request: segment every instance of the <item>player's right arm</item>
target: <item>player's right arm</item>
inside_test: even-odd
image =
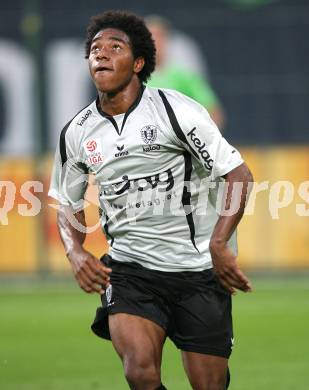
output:
[[[83,247],[87,231],[86,227],[84,211],[84,197],[88,183],[88,171],[83,161],[84,160],[79,146],[76,126],[73,123],[64,128],[61,134],[60,139],[55,155],[54,163],[49,193],[50,196],[58,200],[59,204],[58,211],[58,226],[61,238],[65,248],[66,254],[72,267],[74,275],[80,287],[85,291],[89,293],[96,292],[102,294],[109,283],[109,276],[111,269],[107,268],[94,256]]]
[[[71,264],[74,275],[79,285],[85,292],[90,293],[97,292],[101,294],[105,292],[104,288],[109,284],[109,276],[111,269],[106,267],[94,256],[83,247],[86,236],[86,226],[84,209],[75,213],[70,206],[60,206],[58,211],[57,222],[60,235],[68,258]]]

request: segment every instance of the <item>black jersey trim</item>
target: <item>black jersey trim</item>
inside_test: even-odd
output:
[[[199,157],[197,153],[191,146],[188,142],[188,141],[180,126],[174,111],[165,95],[163,91],[159,89],[158,92],[163,102],[168,116],[173,129],[177,137],[190,148],[190,150],[195,157],[199,159]]]
[[[121,135],[125,124],[128,117],[135,109],[139,104],[143,95],[144,89],[145,91],[145,87],[142,83],[140,92],[137,98],[136,99],[126,112],[123,119],[121,128],[119,131],[119,128],[113,116],[103,111],[101,107],[99,97],[97,97],[96,102],[96,106],[98,111],[102,116],[110,121],[113,125],[116,131],[119,136]]]
[[[112,124],[116,131],[119,136],[120,134],[120,133],[116,120],[109,114],[103,111],[100,104],[99,95],[96,100],[96,107],[100,115],[104,117],[104,118],[109,120]]]
[[[182,198],[182,204],[185,210],[187,222],[189,227],[190,233],[190,238],[193,245],[199,254],[200,253],[196,245],[195,240],[195,228],[192,211],[188,212],[187,208],[192,206],[191,205],[191,200],[190,183],[192,172],[192,158],[189,152],[184,152],[183,156],[184,156],[185,169],[184,180],[184,184]]]
[[[69,121],[62,130],[60,136],[59,147],[60,149],[61,161],[63,167],[67,160],[66,146],[66,143],[65,138],[67,130],[69,126],[73,119]]]
[[[91,105],[89,105],[88,103],[88,105],[84,107],[67,123],[62,130],[60,136],[59,145],[61,158],[62,166],[66,163],[67,159],[66,144],[66,140],[65,140],[67,129],[68,131],[69,126],[74,119],[84,110]]]
[[[120,129],[120,134],[122,133],[124,126],[128,117],[135,109],[139,104],[142,98],[145,88],[145,87],[142,83],[140,92],[137,98],[134,103],[130,106],[128,110],[125,114],[122,124],[121,131]]]
[[[188,145],[193,154],[198,158],[197,153],[192,149],[187,140],[179,124],[176,116],[174,112],[163,91],[158,90],[160,96],[163,102],[168,116],[172,127],[177,137],[183,142]],[[190,153],[186,151],[183,153],[185,166],[184,183],[182,198],[182,205],[189,207],[191,206],[191,194],[189,185],[190,183],[192,171],[192,158]],[[191,241],[195,249],[200,253],[196,245],[195,240],[195,227],[192,212],[188,213],[188,210],[185,209],[187,222],[189,227]]]
[[[105,233],[106,237],[111,239],[110,245],[112,248],[114,241],[114,237],[110,234],[108,226],[108,223],[109,219],[107,215],[105,215],[106,220],[106,224],[105,222],[103,229],[104,228]]]

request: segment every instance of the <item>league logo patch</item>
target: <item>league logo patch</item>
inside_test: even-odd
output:
[[[87,140],[86,147],[89,152],[94,152],[96,150],[97,146],[97,142],[94,140],[89,140],[88,142]]]
[[[143,127],[141,131],[141,135],[142,139],[146,144],[150,144],[154,143],[157,138],[157,127],[153,125],[148,125],[144,127]]]
[[[84,142],[83,145],[85,151],[87,156],[87,163],[90,165],[94,165],[99,164],[103,162],[103,157],[102,152],[101,141],[98,137],[94,139],[89,139]]]

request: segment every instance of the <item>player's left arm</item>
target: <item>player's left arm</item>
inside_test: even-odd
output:
[[[240,269],[236,261],[236,256],[231,250],[228,245],[228,241],[235,230],[243,215],[245,207],[253,181],[253,177],[245,162],[241,165],[229,172],[224,176],[225,180],[225,196],[223,196],[222,210],[231,210],[234,212],[228,213],[221,213],[217,222],[214,228],[209,247],[211,253],[215,271],[220,281],[225,288],[233,294],[238,289],[247,292],[252,290],[250,281]]]
[[[215,270],[223,286],[233,294],[236,288],[245,291],[251,291],[251,286],[249,281],[239,268],[236,262],[236,256],[232,251],[228,245],[228,241],[231,237],[243,215],[250,184],[253,180],[251,173],[245,164],[238,150],[228,143],[222,135],[204,107],[193,101],[180,95],[168,96],[172,102],[171,106],[175,111],[175,115],[179,122],[179,126],[175,133],[178,139],[178,144],[183,146],[192,156],[201,163],[205,171],[205,175],[211,181],[216,182],[220,178],[225,178],[227,196],[223,196],[223,210],[235,209],[235,202],[239,202],[239,206],[234,213],[220,213],[219,218],[215,226],[210,242],[210,250]]]

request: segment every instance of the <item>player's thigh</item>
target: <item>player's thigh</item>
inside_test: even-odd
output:
[[[220,356],[201,354],[199,353],[182,351],[182,358],[184,367],[189,380],[193,389],[196,390],[209,390],[216,389],[220,390],[226,389],[227,374],[228,364],[228,359]]]
[[[117,352],[123,361],[128,360],[134,361],[135,364],[140,365],[154,365],[159,368],[161,364],[162,351],[166,336],[165,330],[152,321],[139,316],[123,313],[118,313],[116,314],[109,315],[109,328],[112,342]]]
[[[199,284],[197,288],[186,292],[181,299],[175,302],[173,313],[174,317],[173,326],[169,332],[169,336],[178,348],[183,351],[198,353],[204,355],[218,356],[224,358],[229,358],[232,350],[233,338],[232,313],[231,306],[231,295],[219,285],[217,279],[209,272],[207,273],[199,279],[196,275],[196,280]],[[204,286],[200,286],[203,281]]]

